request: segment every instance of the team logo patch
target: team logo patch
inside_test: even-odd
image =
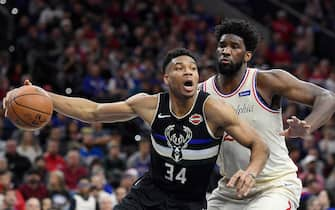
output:
[[[183,157],[183,155],[182,150],[186,148],[188,146],[188,142],[192,139],[192,132],[190,128],[185,126],[181,126],[183,127],[181,128],[178,127],[177,129],[175,125],[169,125],[165,130],[164,134],[167,139],[167,143],[170,148],[172,148],[172,152],[171,157],[177,162],[181,161]]]
[[[203,117],[199,114],[194,114],[190,116],[189,121],[191,123],[194,125],[198,125],[203,121]]]
[[[250,90],[244,90],[246,91],[239,92],[239,97],[248,96],[252,93],[251,92]]]

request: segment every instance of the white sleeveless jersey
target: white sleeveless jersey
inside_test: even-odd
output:
[[[229,104],[231,104],[241,119],[245,120],[258,131],[259,135],[264,139],[268,146],[270,151],[270,155],[265,167],[256,180],[259,183],[272,180],[286,175],[292,173],[296,173],[297,168],[293,162],[289,157],[287,148],[285,142],[285,138],[278,134],[283,130],[282,113],[281,109],[279,110],[275,110],[271,109],[263,103],[256,91],[256,77],[258,70],[256,69],[248,68],[239,86],[232,93],[225,95],[219,92],[215,85],[215,75],[201,84],[202,90],[222,99]],[[245,170],[250,160],[250,150],[232,139],[233,138],[226,137],[222,143],[217,163],[220,167],[220,173],[225,177],[229,178],[240,169]]]

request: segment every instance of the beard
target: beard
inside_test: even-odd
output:
[[[238,71],[239,72],[240,69],[243,64],[243,61],[242,61],[235,63],[224,64],[219,61],[218,62],[218,67],[219,73],[225,76],[229,76],[228,77],[235,75]]]

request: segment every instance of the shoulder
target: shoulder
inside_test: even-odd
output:
[[[131,106],[136,106],[140,105],[146,107],[155,107],[157,103],[159,96],[159,94],[152,95],[144,93],[140,93],[133,96],[132,96],[125,101]]]
[[[208,106],[212,108],[216,108],[219,107],[219,108],[223,106],[226,107],[226,106],[231,107],[229,104],[224,101],[224,99],[216,97],[216,96],[209,94],[205,92],[203,92],[207,95],[206,106]]]
[[[291,76],[292,75],[288,72],[282,69],[273,69],[269,70],[258,70],[257,73],[257,78],[263,81],[264,79],[264,81],[276,79],[279,79],[283,77]]]
[[[289,82],[296,79],[292,74],[284,70],[280,69],[272,69],[270,70],[258,70],[257,75],[257,86],[260,87],[273,89],[275,90],[279,88],[282,88],[289,85]]]
[[[207,119],[215,121],[221,119],[226,118],[229,112],[230,113],[235,112],[232,106],[225,102],[221,99],[211,95],[209,95],[207,101],[206,99],[205,108],[205,113],[207,117]]]
[[[152,95],[145,93],[139,93],[137,94],[132,96],[127,99],[128,100],[140,100],[144,98],[146,99],[153,98],[157,96],[157,93],[156,95]]]

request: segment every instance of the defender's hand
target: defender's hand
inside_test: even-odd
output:
[[[291,138],[303,137],[309,134],[310,133],[311,125],[307,124],[306,121],[298,119],[296,116],[292,116],[291,119],[287,119],[287,122],[289,126],[289,128],[281,132],[280,135],[283,136]]]
[[[248,172],[241,170],[240,170],[237,172],[232,176],[226,186],[232,188],[236,186],[237,196],[241,198],[247,196],[251,189],[255,184],[256,183],[254,175]]]

